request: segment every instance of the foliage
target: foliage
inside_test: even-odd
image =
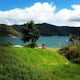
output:
[[[26,43],[24,47],[30,48],[34,48],[38,46],[36,43],[28,43],[27,45]]]
[[[73,44],[74,45],[79,45],[80,43],[79,37],[75,34],[71,34],[69,38],[69,42],[70,40]]]
[[[71,40],[76,39],[77,36],[74,34],[72,35],[71,33],[69,40],[69,41],[73,41]]]
[[[80,64],[80,45],[76,46],[69,46],[63,47],[63,48],[59,50],[60,54],[65,55],[63,56],[67,57],[67,59],[68,59],[72,62]]]
[[[25,43],[28,42],[35,43],[38,38],[39,38],[39,34],[38,30],[37,30],[35,25],[33,21],[28,22],[26,25],[25,23],[23,27],[22,34],[23,34],[22,39]]]
[[[26,48],[22,48],[6,47],[0,47],[0,80],[79,80],[80,78],[80,66],[78,65],[68,63],[70,62],[63,56],[59,55],[56,51],[51,49],[50,51],[48,50],[34,49]],[[67,63],[69,64],[66,64]]]
[[[0,46],[7,47],[12,46],[14,44],[11,42],[2,42],[4,43],[0,43]]]

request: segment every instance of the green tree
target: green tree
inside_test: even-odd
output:
[[[28,22],[28,23],[23,25],[22,36],[22,40],[26,43],[27,42],[31,42],[29,43],[35,44],[39,37],[39,32],[36,27],[33,21],[32,21]]]

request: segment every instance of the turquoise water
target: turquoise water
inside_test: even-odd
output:
[[[40,37],[37,42],[37,43],[40,47],[43,43],[44,44],[48,47],[52,47],[57,48],[62,47],[69,44],[68,39],[68,37],[66,36],[53,36],[51,37]],[[4,38],[0,37],[0,42],[5,42],[9,41],[13,42],[14,45],[24,45],[24,44],[21,39],[20,37],[14,38],[10,38],[2,37]]]
[[[47,47],[53,47],[57,48],[62,47],[69,44],[68,39],[68,37],[66,36],[55,36],[51,37],[40,37],[38,41],[36,42],[39,44],[44,44],[42,43],[46,44]]]

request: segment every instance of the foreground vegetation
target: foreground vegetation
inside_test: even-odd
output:
[[[58,49],[46,49],[48,50],[37,49],[21,48],[5,47],[0,47],[0,80],[79,80],[80,78],[80,67],[79,65],[70,63],[64,56],[60,55],[55,51]]]
[[[69,60],[74,63],[80,64],[80,45],[69,45],[67,46],[66,46],[59,50],[59,53],[63,55]]]

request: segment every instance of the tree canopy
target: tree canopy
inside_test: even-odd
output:
[[[36,27],[34,23],[34,21],[29,21],[28,23],[23,25],[22,34],[22,39],[25,43],[28,42],[34,43],[38,40],[39,36],[39,32]]]

